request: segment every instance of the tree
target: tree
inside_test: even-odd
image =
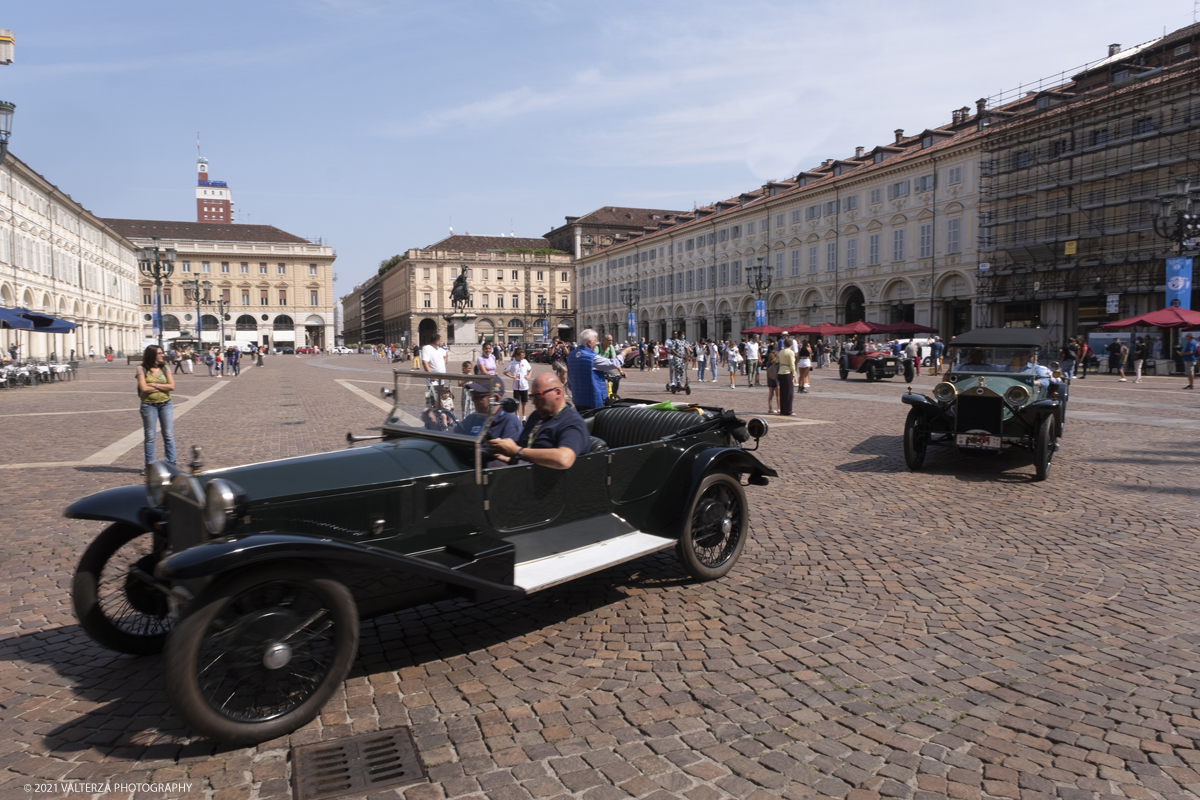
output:
[[[382,260],[379,265],[378,275],[382,275],[389,271],[405,259],[405,256],[397,254],[387,259]]]

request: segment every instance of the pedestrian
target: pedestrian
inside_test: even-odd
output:
[[[808,342],[807,337],[801,340],[795,363],[796,384],[798,385],[800,393],[806,393],[809,386],[809,376],[811,369],[812,349]]]
[[[1121,342],[1117,338],[1110,341],[1106,347],[1108,354],[1108,369],[1110,375],[1117,370],[1120,364],[1120,360]]]
[[[1194,390],[1194,384],[1197,359],[1197,342],[1192,334],[1189,333],[1179,348],[1176,348],[1176,353],[1180,356],[1183,367],[1183,371],[1189,383],[1184,388],[1190,390]]]
[[[496,359],[492,350],[492,346],[490,342],[484,342],[482,346],[482,351],[480,356],[476,358],[475,367],[475,374],[488,375],[495,376],[497,367]]]
[[[513,378],[513,396],[520,404],[520,416],[522,423],[526,420],[526,406],[528,402],[529,383],[528,378],[533,368],[525,358],[524,348],[518,347],[513,353],[510,361],[503,373]]]
[[[708,360],[711,376],[711,382],[717,382],[718,378],[717,373],[717,369],[719,361],[719,350],[715,341],[709,340],[707,344]]]
[[[180,353],[176,348],[172,347],[167,354],[167,359],[169,364],[173,365],[173,374],[177,374],[183,372],[183,362]]]
[[[89,361],[93,363],[95,362],[95,350],[94,346],[89,346],[88,353]]]
[[[1118,368],[1119,376],[1119,382],[1127,382],[1125,371],[1130,352],[1126,342],[1120,342]]]
[[[176,389],[172,374],[165,367],[163,350],[155,344],[144,349],[142,361],[136,371],[138,394],[141,402],[140,411],[143,423],[144,443],[144,466],[148,465],[155,460],[157,432],[156,426],[161,427],[164,444],[164,457],[167,462],[174,463],[176,458],[173,424],[173,407],[170,394]]]
[[[792,348],[795,343],[794,339],[790,337],[785,341],[785,347],[779,352],[777,372],[779,416],[793,416],[794,385],[796,366],[796,356]]]
[[[695,349],[697,368],[697,380],[704,383],[705,377],[705,372],[707,360],[707,346],[705,341],[702,339],[697,342]]]
[[[758,339],[756,334],[751,334],[749,339],[745,342],[744,349],[744,353],[746,361],[746,371],[748,387],[761,386],[759,375],[759,368],[760,364]]]
[[[230,348],[229,355],[229,364],[232,375],[236,376],[240,376],[240,366],[241,352],[239,347],[235,346]]]
[[[208,377],[214,377],[214,369],[216,362],[213,351],[211,347],[205,351],[204,361],[208,369]]]
[[[1093,355],[1092,351],[1084,336],[1078,337],[1078,357],[1077,366],[1080,370],[1079,379],[1086,379],[1088,368]]]
[[[1142,383],[1142,374],[1144,362],[1147,357],[1147,347],[1142,337],[1136,337],[1134,352],[1135,383]]]
[[[934,335],[933,341],[930,347],[931,355],[931,361],[932,373],[935,377],[940,375],[940,371],[941,363],[944,352],[944,346],[939,337]]]
[[[1069,380],[1074,378],[1074,372],[1078,351],[1076,343],[1074,339],[1068,338],[1061,351],[1061,364],[1060,366],[1063,376]]]
[[[915,340],[910,340],[905,347],[905,357],[914,363],[915,376],[920,376],[921,358],[921,348],[916,344]]]
[[[740,367],[744,360],[737,347],[730,338],[726,345],[726,360],[730,379],[729,388],[736,389],[735,380]]]
[[[576,409],[581,412],[589,409],[603,407],[607,394],[606,372],[620,372],[624,362],[632,348],[628,347],[611,358],[604,358],[598,355],[595,349],[599,341],[599,334],[593,329],[585,329],[580,335],[577,346],[568,357],[567,370],[572,386],[572,396]]]
[[[257,353],[256,366],[260,367],[264,366],[264,357],[266,353],[266,345],[257,348]]]
[[[767,413],[771,415],[773,403],[778,407],[779,395],[779,387],[778,375],[779,365],[778,361],[779,357],[779,353],[773,349],[767,353],[765,362],[768,392],[768,408]]]

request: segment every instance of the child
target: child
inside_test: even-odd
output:
[[[520,402],[520,417],[522,422],[526,422],[526,407],[528,400],[528,393],[529,389],[528,376],[533,369],[525,358],[524,350],[519,347],[514,352],[511,360],[503,373],[513,378],[513,397]]]
[[[468,388],[468,384],[464,383],[461,387],[460,394],[461,392],[460,400],[461,416],[465,417],[473,410],[473,406]],[[461,367],[462,374],[468,375],[472,374],[472,365],[470,361],[463,361]]]

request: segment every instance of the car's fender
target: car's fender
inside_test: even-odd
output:
[[[446,584],[468,592],[477,601],[507,597],[524,596],[525,592],[520,587],[492,582],[473,575],[416,558],[369,546],[280,532],[266,532],[238,539],[218,539],[177,553],[159,563],[154,575],[164,581],[181,581],[214,576],[258,563],[287,560],[314,561],[318,563],[359,567],[375,571],[393,571],[428,581]]]
[[[75,501],[64,510],[63,517],[74,519],[104,520],[129,523],[149,532],[161,518],[161,513],[151,505],[144,485],[134,485],[110,489],[93,494]]]
[[[1045,412],[1052,411],[1060,405],[1059,400],[1047,398],[1033,403],[1022,410],[1027,411]]]
[[[678,534],[681,509],[687,509],[695,489],[707,474],[716,471],[723,471],[735,474],[749,473],[760,478],[777,477],[779,473],[764,464],[754,455],[738,447],[714,446],[710,444],[698,444],[679,458],[656,494],[654,503],[645,523],[645,531],[666,536],[674,536]]]
[[[928,398],[923,395],[915,393],[906,393],[901,396],[901,402],[915,407],[920,406],[925,406],[932,407],[936,405]]]

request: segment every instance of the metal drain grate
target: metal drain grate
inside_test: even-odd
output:
[[[333,741],[295,747],[292,751],[293,795],[296,800],[322,800],[350,795],[372,794],[386,788],[427,780],[427,775],[408,727],[392,729]]]

